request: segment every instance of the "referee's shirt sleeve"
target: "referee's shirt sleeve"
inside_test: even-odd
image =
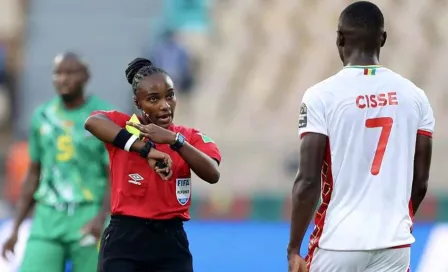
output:
[[[126,126],[126,122],[129,118],[126,114],[116,111],[110,110],[112,111],[97,110],[93,112],[92,112],[90,116],[93,116],[97,114],[101,114],[105,115],[113,122],[123,128]]]
[[[302,103],[300,108],[298,126],[298,133],[300,138],[307,133],[317,133],[322,134],[328,136],[328,131],[325,119],[325,111],[324,107],[323,102],[316,92],[316,89],[308,89],[303,96]]]
[[[193,129],[191,137],[189,143],[193,146],[207,155],[219,163],[221,162],[221,155],[219,150],[215,142],[208,136],[202,133],[197,130]]]

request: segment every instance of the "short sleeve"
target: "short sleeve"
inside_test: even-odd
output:
[[[129,116],[126,114],[118,111],[114,111],[96,110],[91,113],[90,116],[93,116],[98,114],[102,114],[106,116],[113,122],[123,128],[126,126],[126,122],[129,120]]]
[[[218,162],[219,164],[221,161],[221,155],[219,150],[215,142],[208,136],[202,133],[197,130],[193,129],[191,137],[189,143],[193,146],[207,155]]]
[[[300,137],[309,132],[323,134],[328,136],[327,127],[325,119],[325,112],[323,103],[319,96],[316,94],[315,90],[307,90],[303,97],[301,106],[299,114],[298,131]]]
[[[29,136],[28,141],[28,145],[29,155],[32,162],[40,162],[41,160],[41,156],[40,135],[40,116],[39,116],[41,112],[38,109],[33,115],[31,122]]]
[[[431,106],[428,99],[424,93],[423,94],[420,103],[420,117],[418,129],[418,133],[432,137],[433,131],[434,133],[435,120]]]

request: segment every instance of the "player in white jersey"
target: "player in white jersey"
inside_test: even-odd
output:
[[[369,2],[361,1],[349,5],[341,14],[338,27],[337,44],[344,67],[340,72],[305,91],[300,111],[299,134],[302,140],[300,151],[300,165],[293,189],[293,205],[290,240],[288,248],[289,271],[334,272],[406,272],[410,267],[410,246],[415,240],[412,234],[412,219],[426,193],[431,157],[434,122],[433,113],[425,93],[408,80],[386,68],[379,65],[379,52],[386,40],[383,15],[377,6]],[[315,227],[310,242],[308,254],[304,261],[298,254],[304,235],[314,213],[321,192],[321,204],[315,217]]]

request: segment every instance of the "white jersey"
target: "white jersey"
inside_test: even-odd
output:
[[[299,133],[301,137],[306,133],[318,133],[328,136],[327,154],[322,169],[322,203],[317,213],[315,221],[316,226],[309,246],[330,250],[372,250],[411,245],[415,240],[411,232],[413,214],[410,210],[410,202],[413,177],[413,165],[417,133],[432,136],[435,123],[432,110],[425,93],[408,80],[388,69],[378,66],[354,66],[345,68],[335,75],[308,89],[304,95],[300,112]]]

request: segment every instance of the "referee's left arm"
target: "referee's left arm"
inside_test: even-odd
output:
[[[218,161],[207,155],[203,152],[195,147],[191,143],[186,142],[183,147],[178,150],[179,153],[196,175],[203,180],[211,184],[214,184],[218,182],[220,177],[220,174],[218,166]]]

